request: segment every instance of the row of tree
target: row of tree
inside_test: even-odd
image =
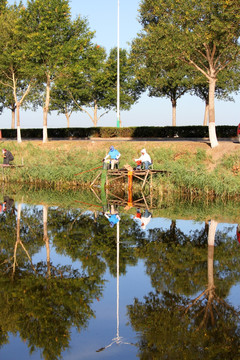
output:
[[[36,109],[40,105],[43,109],[43,142],[47,142],[47,116],[50,111],[55,110],[66,115],[68,122],[72,111],[85,111],[90,117],[95,127],[100,117],[110,110],[116,108],[117,98],[117,48],[112,49],[108,55],[103,47],[93,42],[94,35],[85,19],[78,17],[72,21],[69,0],[30,0],[25,8],[22,4],[9,6],[6,0],[0,0],[0,25],[2,29],[0,47],[0,97],[2,108],[10,108],[12,112],[12,127],[15,127],[15,112],[17,120],[17,139],[21,143],[20,122],[20,107]],[[132,41],[130,55],[123,48],[120,52],[120,100],[121,109],[128,110],[139,98],[142,92],[148,90],[149,96],[166,97],[171,100],[173,109],[172,124],[176,126],[176,105],[179,98],[187,92],[198,96],[206,102],[205,124],[209,116],[209,135],[212,147],[217,146],[214,100],[215,96],[230,99],[229,94],[239,89],[240,80],[239,67],[239,41],[240,29],[239,0],[188,0],[183,4],[177,0],[142,0],[140,4],[140,15],[139,20],[142,26],[142,32]],[[105,111],[98,115],[99,108]]]
[[[77,110],[85,111],[90,117],[95,127],[99,119],[98,110],[103,108],[106,112],[116,107],[117,59],[117,49],[112,49],[108,55],[103,47],[93,43],[94,32],[90,30],[87,21],[79,16],[73,21],[68,0],[29,0],[26,8],[21,4],[8,7],[6,0],[0,0],[0,24],[2,31],[0,37],[0,97],[2,108],[9,108],[12,112],[12,127],[15,127],[15,113],[17,126],[17,140],[21,143],[20,120],[20,107],[34,109],[40,106],[43,108],[43,141],[47,142],[47,116],[50,111],[55,110],[66,115],[68,122],[72,111]],[[122,48],[120,52],[121,66],[121,109],[129,109],[140,95],[128,54]],[[87,111],[90,107],[94,112]]]
[[[140,15],[139,19],[142,26],[142,31],[132,43],[132,56],[136,63],[136,76],[142,79],[149,90],[150,96],[168,96],[171,100],[175,111],[177,99],[187,91],[191,91],[206,101],[209,118],[209,135],[212,147],[218,146],[215,128],[215,115],[214,100],[215,94],[225,97],[230,93],[239,89],[239,43],[240,29],[239,0],[186,0],[184,3],[178,0],[142,0],[140,6]],[[173,126],[175,121],[175,116],[173,111]]]

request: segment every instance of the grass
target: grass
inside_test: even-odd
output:
[[[134,158],[138,157],[142,148],[146,147],[154,162],[154,169],[169,170],[169,176],[154,176],[153,181],[155,194],[166,194],[179,193],[195,197],[199,196],[238,197],[240,190],[240,170],[238,171],[240,151],[224,155],[219,161],[214,161],[206,144],[195,143],[190,146],[181,143],[171,144],[158,142],[132,141],[120,141],[116,142],[102,141],[50,141],[44,145],[41,141],[27,141],[20,144],[14,141],[1,144],[0,151],[4,146],[14,154],[14,164],[20,164],[24,161],[24,167],[5,168],[0,179],[5,182],[24,184],[32,184],[44,187],[67,189],[77,187],[88,187],[101,169],[102,161],[112,144],[121,152],[120,168],[125,164],[135,165]],[[208,170],[211,164],[212,170]]]

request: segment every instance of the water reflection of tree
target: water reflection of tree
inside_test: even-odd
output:
[[[47,207],[43,207],[43,211],[24,209],[18,204],[17,215],[10,218],[6,215],[0,220],[1,232],[0,279],[1,293],[0,304],[1,308],[0,331],[0,346],[8,342],[8,333],[17,334],[27,343],[31,353],[39,348],[45,360],[51,360],[58,359],[63,351],[69,346],[71,327],[75,326],[79,331],[87,326],[88,320],[94,315],[91,305],[93,300],[101,296],[103,281],[90,277],[83,272],[81,273],[70,266],[53,266],[51,263],[47,222]],[[45,243],[46,247],[46,261],[38,262],[33,264],[32,257]]]
[[[62,353],[69,345],[71,330],[72,326],[76,327],[79,331],[87,326],[88,321],[94,314],[91,308],[92,301],[101,295],[101,288],[97,282],[69,267],[59,267],[51,268],[51,279],[45,277],[48,270],[47,264],[39,263],[36,265],[37,271],[37,275],[27,266],[18,271],[13,282],[9,276],[0,274],[1,292],[1,297],[0,301],[1,313],[0,326],[5,335],[5,343],[8,331],[14,334],[19,333],[20,337],[27,343],[31,353],[38,349],[42,350],[42,354],[45,360],[51,360],[58,359]]]
[[[239,359],[240,313],[225,300],[232,285],[239,279],[240,265],[236,260],[239,255],[239,251],[234,240],[224,232],[216,232],[217,224],[214,220],[204,230],[204,237],[202,231],[193,232],[190,236],[184,238],[183,234],[179,232],[179,243],[176,235],[178,231],[175,228],[174,237],[168,236],[163,231],[157,232],[157,241],[151,241],[148,245],[147,260],[148,272],[151,276],[153,286],[156,286],[157,294],[152,293],[145,298],[145,302],[140,302],[136,299],[133,305],[127,307],[132,326],[136,331],[141,333],[141,339],[138,343],[142,358],[179,358],[180,350],[182,358],[215,359]],[[187,289],[183,282],[182,263],[188,273],[190,285]],[[216,258],[214,262],[214,244],[216,244]],[[208,281],[205,287],[203,282],[207,274]],[[165,284],[169,284],[169,288],[166,292]],[[170,276],[172,277],[171,281],[165,281]],[[194,295],[198,289],[198,295]],[[187,295],[193,295],[189,299]],[[169,271],[171,265],[173,269]]]
[[[99,215],[96,222],[96,216],[91,213],[82,213],[78,211],[64,211],[59,208],[57,212],[49,212],[49,221],[53,229],[54,244],[58,253],[70,256],[73,261],[80,260],[82,265],[83,269],[87,271],[89,275],[99,277],[103,275],[108,267],[110,272],[116,277],[116,229],[109,226],[109,223],[103,215]],[[139,239],[144,237],[137,224],[133,223],[129,217],[121,215],[120,234],[120,274],[126,274],[126,265],[135,265],[137,262],[137,257],[135,253],[135,246]]]
[[[0,217],[0,230],[1,234],[0,239],[1,252],[0,259],[0,270],[8,272],[10,270],[14,276],[17,266],[20,267],[27,261],[31,261],[32,256],[37,253],[42,246],[42,223],[39,211],[31,211],[27,208],[22,209],[22,205],[20,202],[17,206],[16,217],[14,213],[7,213]]]
[[[222,306],[217,309],[222,312],[219,320],[214,327],[209,327],[207,332],[205,327],[196,332],[196,327],[194,313],[183,316],[179,308],[187,305],[188,300],[183,297],[164,292],[162,296],[152,293],[145,297],[145,302],[135,300],[134,304],[128,307],[128,313],[132,327],[139,335],[139,340],[137,344],[139,348],[139,359],[229,359],[234,360],[239,359],[240,334],[239,319],[233,307],[226,307]]]

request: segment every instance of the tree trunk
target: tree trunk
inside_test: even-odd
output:
[[[208,281],[209,299],[210,303],[212,299],[213,298],[214,286],[214,245],[215,241],[216,229],[218,224],[219,223],[214,220],[211,220],[209,228],[208,239]]]
[[[67,128],[71,127],[70,126],[70,116],[68,112],[66,110],[65,114],[67,121]]]
[[[210,223],[208,235],[208,245],[210,245],[214,246],[215,238],[216,229],[218,224],[219,223],[214,220],[211,220]]]
[[[208,125],[209,115],[209,99],[207,99],[205,103],[205,110],[204,117],[203,126],[207,126]]]
[[[17,142],[20,143],[22,142],[21,136],[20,123],[20,105],[18,102],[16,105],[17,124]]]
[[[14,107],[11,111],[12,118],[11,125],[11,129],[15,129],[15,109]]]
[[[176,103],[177,103],[175,99],[173,99],[171,100],[172,104],[172,126],[176,126]]]
[[[97,109],[98,109],[97,105],[97,101],[95,99],[94,102],[94,117],[93,124],[94,122],[94,127],[97,127],[98,120],[97,115]]]
[[[48,234],[47,225],[48,210],[48,206],[44,205],[43,206],[43,224],[44,234],[43,239],[45,243],[46,248],[47,272],[49,279],[51,275],[51,271],[50,254],[50,247]]]
[[[216,135],[215,116],[215,108],[214,101],[215,91],[216,79],[213,77],[212,76],[209,80],[209,134],[210,144],[212,148],[218,146],[218,143]]]
[[[50,78],[50,74],[47,74],[47,78],[46,91],[45,105],[43,109],[43,143],[47,142],[48,141],[47,128],[47,118],[49,109],[50,97],[50,86],[51,82]]]

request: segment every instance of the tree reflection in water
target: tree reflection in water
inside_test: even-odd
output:
[[[158,232],[156,241],[149,243],[146,263],[156,289],[155,293],[150,293],[143,302],[135,299],[134,304],[128,306],[128,315],[132,326],[139,335],[138,345],[140,358],[147,359],[239,359],[240,333],[240,312],[231,305],[224,299],[227,295],[235,277],[239,278],[240,266],[234,255],[235,244],[223,234],[216,234],[217,221],[211,220],[206,242],[207,246],[197,248],[192,246],[188,246],[182,233],[177,236],[178,231],[175,227],[174,236],[166,239],[166,233]],[[181,271],[181,265],[184,261],[185,269],[188,269],[193,291],[191,299],[184,294],[185,284],[181,284],[182,278],[177,279],[177,272]],[[207,288],[203,290],[202,271],[203,267],[207,270],[208,278]],[[207,267],[201,265],[203,252],[206,256],[207,249]],[[214,242],[218,243],[217,251],[219,257],[214,261]],[[216,282],[221,284],[218,289],[214,282],[214,263]],[[194,233],[193,242],[199,242],[199,238]],[[170,285],[168,291],[164,290],[166,282]],[[172,279],[167,282],[165,278],[170,275]],[[196,289],[200,292],[195,298],[194,296]],[[170,265],[174,268],[170,273]],[[171,264],[166,265],[171,259]],[[155,269],[153,273],[150,268]],[[181,248],[178,247],[181,242]],[[150,256],[155,253],[154,257]]]
[[[115,344],[132,344],[120,336],[119,319],[119,306],[120,300],[119,277],[127,274],[128,266],[137,266],[140,259],[144,262],[146,274],[151,280],[153,291],[146,296],[144,301],[135,300],[134,304],[128,306],[128,314],[132,327],[139,335],[138,347],[140,358],[153,359],[236,359],[239,354],[239,311],[226,301],[231,287],[239,280],[240,266],[238,259],[237,242],[228,237],[227,233],[216,231],[217,223],[213,220],[205,223],[204,228],[186,235],[173,219],[169,229],[151,228],[146,232],[126,213],[121,213],[121,223],[112,229],[102,212],[49,206],[27,207],[18,203],[16,212],[5,212],[0,218],[1,239],[0,270],[1,294],[0,303],[2,311],[0,322],[0,345],[7,343],[9,334],[19,334],[20,338],[27,343],[31,353],[40,348],[44,359],[58,360],[70,344],[72,326],[81,331],[87,328],[90,319],[94,317],[93,302],[102,296],[106,271],[117,280],[117,317],[116,336],[97,352],[103,351]],[[70,265],[66,266],[55,265],[51,250],[54,246],[55,252],[81,265],[81,270]],[[34,261],[34,256],[43,249],[45,249],[43,261]]]
[[[74,269],[70,266],[53,266],[50,259],[49,240],[47,233],[47,209],[43,206],[43,227],[41,219],[41,210],[28,213],[28,209],[22,210],[21,204],[18,204],[17,220],[13,216],[10,220],[12,228],[1,225],[1,269],[0,273],[1,293],[0,303],[1,309],[0,330],[0,340],[2,345],[8,342],[8,333],[19,334],[22,340],[27,342],[31,354],[37,349],[41,349],[43,358],[47,360],[59,359],[63,351],[69,347],[70,332],[73,325],[79,331],[86,328],[90,318],[95,315],[91,307],[92,301],[101,296],[103,280],[89,277],[85,272],[80,273],[78,269]],[[47,250],[45,261],[33,264],[32,257],[42,246],[43,240]],[[21,251],[17,251],[20,244]],[[1,219],[4,223],[7,219]],[[41,234],[44,227],[44,235]],[[23,212],[23,218],[20,217]]]

